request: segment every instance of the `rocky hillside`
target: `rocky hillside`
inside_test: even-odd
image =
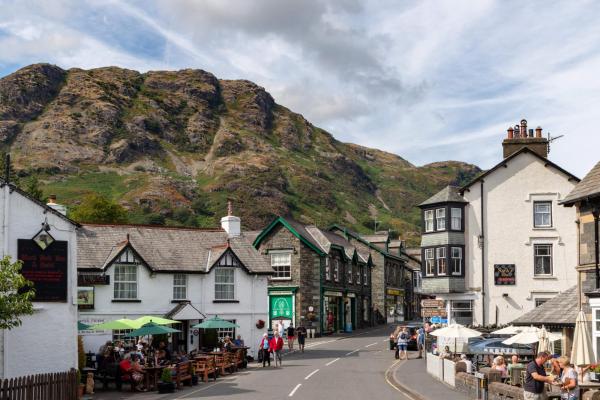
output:
[[[35,174],[41,179],[45,193],[57,193],[60,202],[75,206],[87,192],[98,192],[119,202],[130,210],[130,221],[204,226],[215,225],[225,210],[226,197],[234,197],[236,210],[247,228],[260,229],[276,214],[291,214],[300,219],[322,225],[338,221],[361,231],[370,231],[375,219],[381,221],[380,228],[393,228],[409,239],[418,232],[418,214],[415,205],[448,183],[460,183],[480,172],[477,167],[457,162],[445,162],[417,167],[396,155],[338,141],[329,133],[313,125],[301,116],[276,103],[265,89],[245,80],[221,80],[203,70],[155,71],[144,73],[113,67],[89,70],[75,69],[65,70],[49,64],[35,64],[0,79],[0,139],[3,151],[11,152],[14,168],[23,176]]]

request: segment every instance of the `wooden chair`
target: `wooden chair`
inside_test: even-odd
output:
[[[177,364],[175,369],[176,375],[176,386],[179,390],[183,383],[187,381],[191,385],[192,378],[191,371],[191,361],[184,361],[186,362],[181,362]]]
[[[220,372],[221,374],[225,375],[226,370],[230,368],[230,364],[231,362],[229,357],[228,359],[228,353],[222,353],[224,354],[216,355],[216,367]]]
[[[216,371],[214,363],[214,360],[211,356],[210,358],[200,359],[196,359],[196,372],[200,377],[201,375],[204,382],[208,382],[208,377],[211,373],[216,381]]]
[[[243,349],[237,349],[235,353],[235,360],[236,368],[244,368],[246,364],[246,361],[244,353],[245,353]]]

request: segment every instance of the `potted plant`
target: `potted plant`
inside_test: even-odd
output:
[[[261,329],[264,328],[265,324],[265,321],[264,321],[260,319],[256,322],[256,325],[257,329]]]
[[[158,387],[158,392],[162,394],[167,393],[174,393],[175,389],[175,385],[172,380],[171,370],[168,368],[164,368],[161,375],[160,380],[157,385]]]
[[[77,369],[76,372],[76,376],[78,387],[77,385],[78,392],[77,390],[78,395],[78,399],[82,400],[85,390],[85,383],[84,385],[81,381],[81,373],[79,369]]]
[[[595,381],[597,381],[600,377],[600,364],[592,364],[589,369],[590,380]]]

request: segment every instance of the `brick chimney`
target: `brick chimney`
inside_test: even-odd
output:
[[[518,125],[517,123],[514,127],[509,127],[507,131],[507,136],[503,141],[503,156],[506,158],[525,147],[527,147],[531,150],[544,158],[548,158],[548,142],[547,138],[542,137],[542,129],[539,125],[535,130],[535,138],[533,133],[533,129],[527,130],[527,121],[523,118]]]
[[[229,237],[237,237],[241,235],[241,220],[239,217],[233,216],[233,205],[232,200],[228,199],[228,215],[222,218],[221,219],[221,223],[222,229],[226,231]]]

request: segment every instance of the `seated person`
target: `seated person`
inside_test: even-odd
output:
[[[224,338],[223,347],[223,351],[227,351],[229,352],[233,351],[232,346],[233,348],[233,344],[229,336],[227,336]]]
[[[520,363],[517,355],[512,355],[511,359],[511,363],[510,363],[507,368],[509,376],[510,374],[512,369],[515,368],[523,368],[525,367],[524,364]]]
[[[503,356],[498,356],[494,358],[492,368],[494,370],[500,371],[501,373],[501,377],[504,378],[508,377],[508,371],[506,366],[505,361]]]
[[[236,338],[233,343],[237,347],[244,347],[244,342],[241,337],[242,336],[238,334]]]
[[[144,376],[144,372],[142,367],[140,363],[139,357],[135,353],[131,353],[130,360],[131,358],[130,365],[130,375],[132,380],[132,384],[135,385],[135,389],[139,391],[145,391],[145,388],[143,388],[142,384]]]
[[[460,361],[464,363],[466,367],[466,373],[471,374],[472,374],[473,370],[473,365],[471,361],[467,358],[466,354],[461,354],[460,359]]]
[[[445,346],[443,351],[440,354],[439,352],[439,357],[448,359],[452,356],[451,355],[450,351],[449,346]]]
[[[167,365],[170,361],[170,359],[167,359],[166,356],[166,352],[163,350],[158,350],[156,353],[157,361],[157,365],[164,366],[162,365]]]

